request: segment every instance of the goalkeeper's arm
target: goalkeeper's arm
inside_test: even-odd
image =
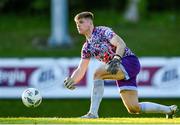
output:
[[[110,41],[110,43],[116,47],[116,51],[115,55],[111,61],[109,63],[106,68],[108,72],[110,72],[112,74],[116,74],[118,72],[121,60],[124,54],[125,49],[126,45],[122,39],[117,35],[115,35]]]
[[[71,76],[66,78],[64,81],[64,86],[69,89],[71,90],[75,89],[75,84],[77,84],[83,77],[88,67],[89,61],[89,59],[81,59],[81,60],[77,69],[73,72]]]
[[[115,35],[110,41],[110,43],[116,47],[116,54],[114,58],[120,59],[119,60],[123,57],[126,45],[122,38],[117,35]]]
[[[83,77],[85,73],[87,70],[90,59],[81,59],[79,64],[76,70],[72,73],[71,77],[73,80],[75,84],[79,82]]]

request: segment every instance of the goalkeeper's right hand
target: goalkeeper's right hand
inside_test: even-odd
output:
[[[72,78],[68,77],[64,80],[64,86],[67,88],[71,90],[74,90],[75,88],[74,80]]]

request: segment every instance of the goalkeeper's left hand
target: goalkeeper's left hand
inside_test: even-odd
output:
[[[108,67],[106,68],[108,72],[110,72],[112,74],[116,74],[118,72],[120,65],[120,59],[114,58],[109,62],[110,63],[106,66]]]
[[[75,88],[74,80],[72,78],[68,77],[64,80],[64,86],[67,88],[71,90],[74,90]]]

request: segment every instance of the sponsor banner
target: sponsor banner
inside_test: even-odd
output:
[[[77,68],[80,58],[61,58],[57,59],[51,58],[28,58],[26,59],[0,59],[0,98],[20,98],[22,93],[26,88],[33,87],[39,89],[42,94],[43,98],[83,98],[90,97],[91,92],[93,83],[93,76],[95,69],[102,64],[94,59],[92,59],[90,63],[87,71],[85,75],[82,80],[78,84],[76,89],[72,91],[64,88],[63,83],[65,77],[70,76],[75,69]],[[139,97],[180,97],[180,58],[156,58],[144,57],[139,59],[142,67],[137,79]],[[113,98],[119,98],[119,91],[115,81],[107,80],[109,81],[105,81],[105,86],[104,97]]]
[[[64,89],[63,83],[64,79],[72,73],[78,65],[79,61],[79,58],[67,59],[63,58],[59,59],[46,58],[41,59],[37,58],[37,59],[5,59],[0,59],[0,98],[19,98],[21,97],[21,93],[27,88],[32,87],[39,89],[43,96],[43,97],[48,98],[52,98],[81,97],[85,97],[89,96],[87,91],[89,90],[88,86],[87,77],[87,72],[84,77],[79,83],[77,89],[73,92],[65,88]],[[86,93],[84,96],[82,92]]]

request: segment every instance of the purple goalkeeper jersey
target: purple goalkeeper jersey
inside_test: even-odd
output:
[[[82,48],[81,53],[81,58],[85,59],[93,57],[105,63],[108,63],[113,57],[115,55],[116,47],[111,44],[110,41],[113,37],[115,34],[115,32],[111,29],[107,27],[103,26],[97,26],[99,27],[95,27],[93,30],[91,38],[85,42]],[[125,51],[123,57],[134,55],[131,50],[127,47],[126,46]]]

